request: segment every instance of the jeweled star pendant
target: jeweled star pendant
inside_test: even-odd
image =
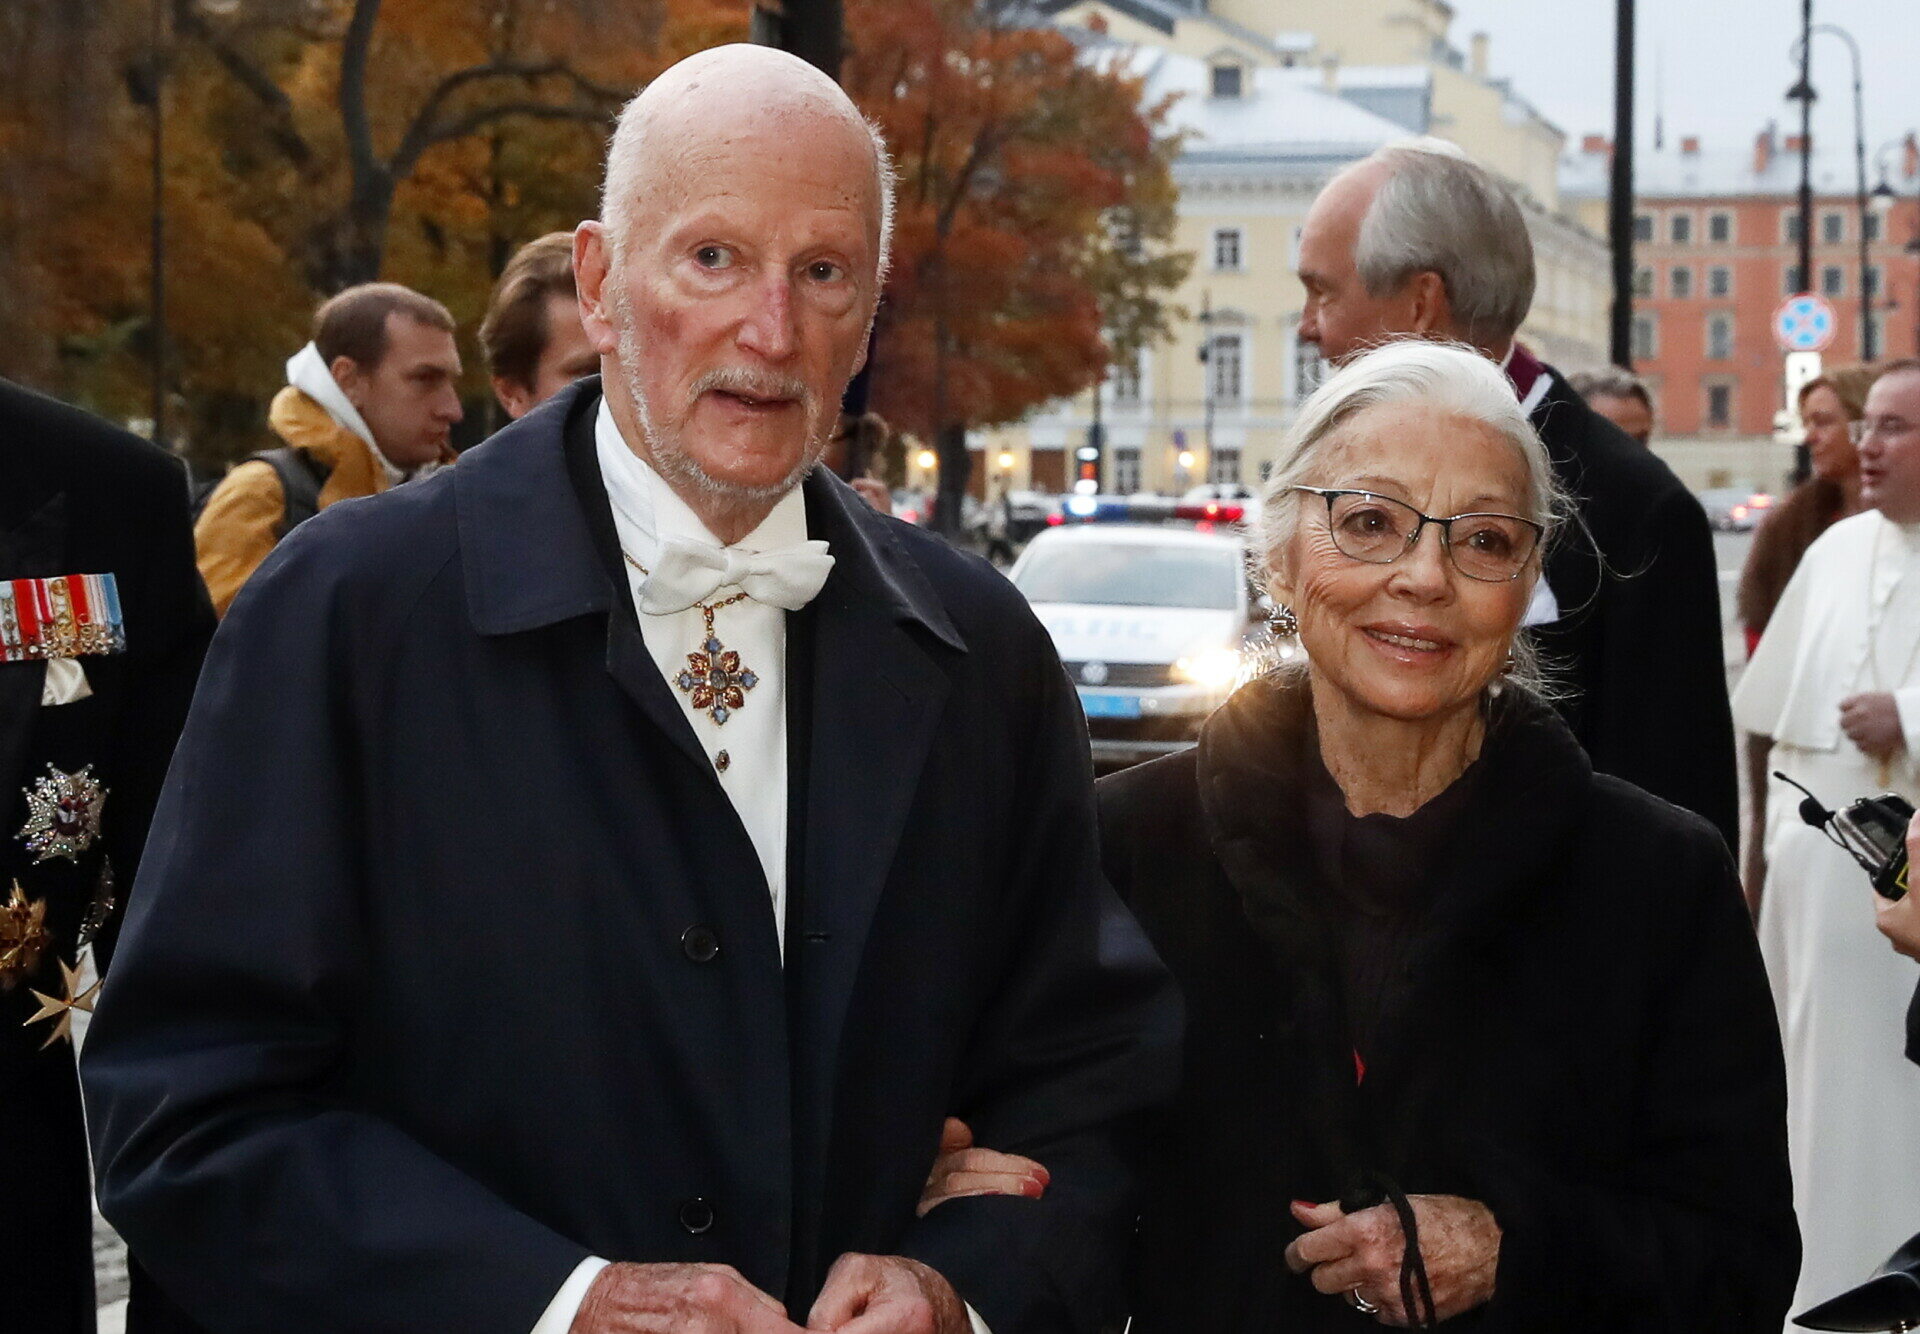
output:
[[[26,1027],[43,1020],[55,1019],[52,1031],[41,1047],[42,1051],[62,1039],[72,1042],[72,1017],[75,1010],[90,1012],[94,1010],[96,994],[101,985],[98,979],[83,992],[75,994],[81,975],[78,969],[70,967],[62,958],[58,962],[62,976],[64,996],[58,999],[30,987],[31,994],[41,1002],[41,1009],[21,1026]]]
[[[48,773],[40,777],[26,793],[30,818],[18,833],[28,850],[34,853],[36,863],[58,858],[77,860],[99,835],[106,790],[92,775],[90,764],[75,773],[67,773],[49,764]]]
[[[755,688],[759,680],[755,672],[744,666],[738,653],[725,647],[710,628],[701,651],[689,654],[686,667],[675,679],[676,687],[689,694],[694,709],[705,711],[716,725],[725,725],[733,711],[745,706],[746,692]]]

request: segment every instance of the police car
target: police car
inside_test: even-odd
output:
[[[1204,523],[1196,528],[1065,522],[1038,533],[1008,574],[1049,632],[1081,697],[1097,766],[1106,771],[1192,745],[1203,720],[1242,682],[1249,668],[1245,647],[1257,617],[1245,570],[1245,544],[1237,530]]]

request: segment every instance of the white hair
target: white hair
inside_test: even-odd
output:
[[[644,90],[624,105],[609,143],[602,188],[601,215],[612,255],[622,255],[633,223],[633,209],[643,171],[649,116],[643,104]],[[875,279],[876,292],[884,284],[890,269],[896,205],[897,171],[883,133],[877,123],[863,115],[859,118],[870,139],[875,161],[875,185],[879,206],[879,239]]]
[[[1425,137],[1389,144],[1359,165],[1380,164],[1391,173],[1377,191],[1359,228],[1353,259],[1366,292],[1377,298],[1397,293],[1418,272],[1436,272],[1444,284],[1456,332],[1478,346],[1499,346],[1513,338],[1531,307],[1536,281],[1533,247],[1523,214],[1508,189],[1451,142]]]
[[[1489,428],[1512,447],[1526,470],[1525,515],[1546,529],[1536,551],[1543,554],[1562,518],[1572,509],[1555,476],[1545,446],[1520,405],[1510,380],[1492,360],[1466,344],[1409,339],[1392,342],[1355,358],[1333,374],[1306,402],[1285,436],[1280,456],[1263,489],[1250,525],[1252,558],[1257,583],[1269,587],[1276,572],[1275,561],[1295,536],[1306,496],[1292,488],[1326,481],[1318,471],[1328,445],[1340,439],[1342,427],[1364,411],[1388,404],[1419,404],[1471,420]],[[1549,693],[1526,636],[1516,633],[1513,649],[1517,668],[1507,677],[1542,694]],[[1540,577],[1537,561],[1527,583]]]

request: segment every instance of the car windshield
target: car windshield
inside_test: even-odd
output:
[[[1071,542],[1033,550],[1015,580],[1022,593],[1033,603],[1069,603],[1224,610],[1235,610],[1241,570],[1236,548],[1211,546],[1108,542]]]

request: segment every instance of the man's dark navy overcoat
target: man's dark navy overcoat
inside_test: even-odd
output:
[[[1049,642],[1015,590],[983,563],[871,510],[827,474],[805,483],[809,526],[838,562],[821,595],[789,622],[796,653],[793,914],[786,968],[756,854],[637,630],[590,450],[597,381],[587,380],[432,479],[329,510],[294,533],[246,587],[215,639],[83,1064],[106,1212],[176,1302],[211,1330],[526,1332],[582,1258],[729,1262],[804,1318],[827,1268],[842,1251],[910,1254],[941,1270],[998,1334],[1093,1329],[1111,1306],[1134,1180],[1124,1149],[1137,1113],[1169,1096],[1177,1073],[1178,1006],[1162,967],[1101,876],[1083,723]],[[968,1117],[983,1143],[1041,1158],[1053,1172],[1046,1200],[968,1199],[913,1216],[945,1114]]]

